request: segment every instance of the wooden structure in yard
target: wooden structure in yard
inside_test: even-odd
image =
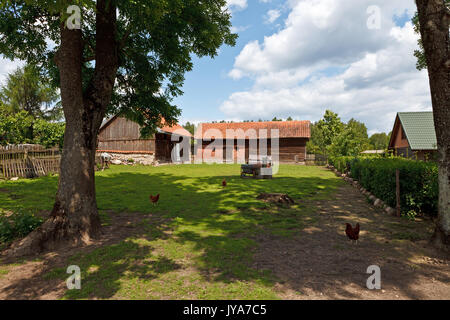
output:
[[[15,177],[28,178],[43,176],[49,174],[55,174],[59,172],[61,158],[59,148],[55,148],[47,149],[42,146],[36,145],[20,145],[18,146],[9,146],[0,148],[0,175],[7,179]]]
[[[247,177],[247,175],[251,175],[255,179],[272,179],[273,175],[272,168],[273,164],[270,157],[265,157],[261,158],[250,158],[247,164],[241,164],[241,178]]]
[[[195,139],[197,139],[197,157],[202,157],[204,161],[208,161],[208,157],[222,157],[227,162],[235,162],[240,158],[244,158],[247,164],[252,155],[260,155],[261,145],[267,136],[267,155],[275,159],[278,157],[280,163],[305,163],[306,157],[306,144],[310,138],[310,121],[268,121],[266,122],[217,123],[202,123],[196,133]],[[223,140],[223,150],[214,150],[205,152],[209,145],[217,138],[213,132],[220,135]],[[272,145],[276,145],[271,134],[272,130],[278,130],[278,154],[272,153]],[[246,134],[240,139],[240,143],[236,137],[226,135],[230,130],[236,132],[240,130]],[[233,146],[232,154],[227,155],[227,144]],[[210,133],[213,133],[211,137]]]
[[[327,164],[327,158],[325,155],[317,154],[307,154],[306,157],[306,162],[305,160],[306,165],[314,165],[323,166]]]
[[[151,137],[145,139],[141,138],[140,127],[137,123],[120,116],[116,115],[103,123],[99,131],[98,140],[97,152],[105,152],[113,154],[148,155],[153,156],[155,160],[166,162],[172,162],[171,153],[181,139],[180,137],[177,141],[172,141],[172,136],[175,134],[186,137],[191,137],[190,133],[178,124],[171,126],[163,126]]]
[[[389,144],[389,150],[393,151],[395,155],[410,158],[414,158],[418,160],[434,160],[437,156],[437,140],[435,132],[433,116],[433,112],[399,112],[396,117]]]

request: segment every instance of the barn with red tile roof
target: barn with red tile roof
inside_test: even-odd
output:
[[[273,139],[278,137],[278,141],[279,151],[278,156],[280,162],[289,163],[304,163],[306,156],[306,144],[310,138],[310,121],[268,121],[264,122],[214,123],[204,123],[200,124],[196,132],[195,138],[197,141],[197,156],[202,156],[205,161],[209,157],[218,157],[217,152],[227,161],[236,161],[240,152],[245,155],[245,161],[248,161],[250,155],[259,154],[258,150],[261,148],[261,143],[266,136],[267,138],[267,154],[272,156],[272,145],[274,145]],[[223,150],[207,150],[209,145],[218,138],[223,140]],[[232,154],[226,152],[227,144],[233,146]],[[244,136],[236,136],[239,133]],[[240,138],[240,143],[237,142]]]

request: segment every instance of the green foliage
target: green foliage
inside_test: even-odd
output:
[[[0,112],[0,145],[12,144],[16,144],[31,143],[33,140],[33,118],[25,111],[19,111],[18,113],[12,114],[4,112]]]
[[[326,155],[328,148],[331,144],[333,139],[341,133],[344,128],[344,125],[341,121],[337,114],[329,110],[326,110],[323,119],[319,120],[317,123],[311,124],[311,138],[307,145],[307,149],[308,153],[312,153]]]
[[[311,139],[307,143],[307,153],[314,154],[326,155],[334,157],[345,156],[358,156],[362,151],[370,149],[386,149],[388,145],[389,136],[384,133],[375,134],[368,138],[367,128],[365,124],[352,118],[346,124],[342,122],[337,114],[327,109],[322,120],[311,125]]]
[[[186,122],[186,123],[183,127],[190,133],[193,135],[194,135],[196,126],[195,125],[194,123]]]
[[[43,220],[29,213],[15,213],[8,217],[4,216],[0,216],[0,243],[6,243],[18,238],[24,237],[28,234],[33,230],[42,224]]]
[[[64,131],[64,124],[49,122],[48,119],[58,119],[62,118],[62,111],[60,105],[55,102],[58,96],[57,92],[45,79],[34,64],[29,64],[19,68],[8,76],[6,85],[0,88],[0,145],[11,144],[36,143],[48,147],[57,145],[62,147]]]
[[[362,123],[352,118],[345,126],[343,130],[336,136],[332,140],[332,144],[328,148],[330,155],[335,156],[357,156],[361,152],[369,148],[369,143],[366,126]]]
[[[41,119],[33,120],[33,117],[25,111],[21,111],[11,114],[7,114],[3,112],[0,112],[0,145],[15,144],[34,143],[43,145],[47,147],[57,146],[62,147],[63,143],[65,125],[62,123],[54,123]]]
[[[371,146],[374,150],[384,150],[388,148],[389,141],[390,135],[388,135],[385,133],[375,133],[369,138],[369,142]]]
[[[330,161],[340,172],[351,172],[352,178],[358,181],[366,189],[392,207],[396,207],[396,169],[400,169],[400,181],[401,203],[402,212],[411,216],[411,211],[422,214],[436,215],[438,202],[438,171],[437,164],[433,162],[418,161],[397,157],[390,158],[370,157],[330,157]]]
[[[317,124],[317,129],[321,131],[323,136],[323,140],[322,142],[324,146],[328,146],[332,144],[333,139],[339,135],[344,129],[344,125],[337,114],[329,110],[326,110],[323,119],[319,120]]]
[[[61,149],[63,146],[64,139],[65,123],[60,123],[50,122],[40,119],[35,122],[33,127],[34,139],[34,143],[42,145],[46,147],[59,146]]]
[[[31,63],[21,68],[16,69],[13,73],[9,74],[6,80],[6,84],[0,88],[0,99],[2,102],[2,108],[9,113],[17,113],[21,111],[25,111],[35,119],[41,118],[52,119],[56,118],[58,119],[62,117],[61,108],[55,103],[58,97],[57,91],[51,86],[43,75],[41,75],[37,67]]]

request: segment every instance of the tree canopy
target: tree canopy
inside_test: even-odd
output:
[[[21,111],[25,111],[35,119],[39,118],[52,119],[60,119],[62,115],[61,107],[57,103],[59,96],[55,87],[50,85],[40,73],[36,66],[28,64],[23,67],[17,69],[7,76],[6,83],[0,89],[0,100],[2,105],[2,109],[10,113],[17,113]]]
[[[311,138],[307,145],[307,152],[311,154],[316,154],[340,156],[349,155],[357,155],[361,152],[368,149],[386,149],[388,144],[389,138],[388,134],[382,133],[375,134],[368,138],[367,128],[365,124],[352,118],[346,123],[342,122],[337,114],[327,109],[322,119],[315,123],[311,123]]]
[[[370,135],[369,142],[370,144],[374,150],[383,150],[388,148],[389,141],[390,137],[390,132],[389,134],[383,133],[376,133],[371,136]]]
[[[173,98],[181,94],[185,72],[192,70],[192,55],[215,57],[221,44],[234,45],[237,35],[231,33],[230,13],[226,8],[226,0],[208,0],[204,1],[188,0],[182,1],[174,0],[116,1],[106,1],[117,7],[117,17],[115,34],[118,52],[118,66],[113,94],[106,112],[110,114],[120,112],[144,127],[143,135],[155,130],[162,116],[170,124],[175,122],[180,113],[179,108],[171,103]],[[82,83],[85,93],[92,84],[98,43],[96,39],[96,1],[90,0],[66,1],[62,0],[54,1],[0,0],[0,53],[11,59],[21,59],[33,63],[39,68],[41,76],[48,78],[55,87],[60,87],[60,77],[55,61],[55,57],[61,45],[60,25],[70,17],[67,11],[68,5],[75,4],[81,9],[82,67],[83,74]]]
[[[329,148],[329,153],[335,156],[357,156],[361,152],[369,148],[370,146],[366,126],[362,123],[354,119],[350,119],[341,132],[336,136],[332,139],[332,143]]]

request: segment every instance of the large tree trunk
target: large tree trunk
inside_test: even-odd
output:
[[[98,0],[97,4],[96,63],[94,74],[84,92],[82,80],[83,48],[82,34],[80,30],[68,30],[63,23],[61,29],[61,45],[55,59],[60,72],[61,96],[66,122],[64,145],[60,167],[59,184],[55,204],[48,220],[24,239],[12,245],[11,250],[12,254],[18,256],[41,252],[64,245],[76,245],[88,242],[100,234],[100,221],[97,209],[95,189],[95,156],[98,131],[111,97],[118,65],[116,34],[116,10],[111,1],[105,0]]]
[[[439,189],[438,218],[435,233],[433,237],[435,244],[441,247],[448,247],[450,244],[450,53],[449,30],[450,14],[444,3],[444,0],[416,0],[418,11],[421,36],[424,47],[429,77],[431,92],[434,120],[437,139],[439,158]]]

